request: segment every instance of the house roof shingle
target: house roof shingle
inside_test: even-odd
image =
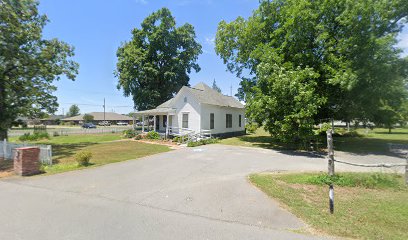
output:
[[[130,121],[134,119],[131,117],[116,113],[110,112],[106,112],[105,115],[105,120],[108,121]],[[104,113],[102,112],[93,112],[89,113],[86,113],[93,116],[95,121],[103,121],[104,119]],[[82,121],[83,119],[84,114],[82,114],[81,115],[65,118],[61,120],[65,121]]]

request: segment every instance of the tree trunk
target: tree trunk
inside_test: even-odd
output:
[[[6,96],[5,87],[5,81],[4,79],[0,79],[0,141],[7,139],[8,124],[7,123],[9,122],[7,118],[6,112],[5,101]]]
[[[389,130],[389,132],[387,133],[391,134],[391,131],[392,127],[390,125]]]

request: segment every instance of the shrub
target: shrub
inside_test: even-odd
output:
[[[23,141],[34,141],[44,139],[48,139],[50,138],[48,133],[46,132],[36,132],[32,134],[30,133],[26,133],[18,138],[20,139],[18,140]]]
[[[145,136],[141,134],[139,134],[135,136],[135,140],[140,140],[144,138]]]
[[[189,147],[194,147],[204,145],[216,143],[220,142],[218,138],[211,138],[209,139],[204,139],[194,142],[188,142],[187,145]]]
[[[77,153],[76,153],[74,157],[79,166],[85,166],[89,165],[90,161],[90,160],[92,157],[92,153],[89,151],[81,151]]]
[[[129,130],[124,130],[123,132],[123,136],[126,138],[132,138],[136,136],[136,134],[135,130],[131,129],[127,129]]]
[[[259,126],[255,123],[247,123],[245,126],[246,131],[249,133],[255,133],[258,127]]]
[[[160,137],[159,133],[154,131],[151,131],[146,134],[146,139],[160,139]]]
[[[319,129],[315,130],[315,134],[318,135],[326,136],[327,132],[326,134],[327,130],[331,129],[331,125],[328,123],[323,123]]]

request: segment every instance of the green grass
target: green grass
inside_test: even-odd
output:
[[[44,166],[43,169],[45,173],[50,174],[68,171],[85,168],[85,167],[78,166],[74,158],[75,153],[86,150],[91,152],[93,156],[91,160],[91,167],[127,160],[134,159],[162,152],[170,151],[170,148],[166,146],[154,144],[149,144],[132,141],[126,139],[122,139],[121,134],[94,134],[90,135],[75,135],[52,137],[48,140],[46,139],[29,143],[52,145],[53,155],[53,166]],[[14,139],[10,139],[11,142]]]
[[[392,133],[388,135],[388,129],[378,128],[373,130],[369,130],[367,134],[366,129],[358,129],[357,132],[361,135],[357,137],[334,137],[334,145],[336,150],[360,154],[367,153],[371,153],[392,154],[389,150],[389,143],[394,144],[403,144],[408,145],[408,128],[401,128],[393,129]],[[271,149],[299,149],[295,144],[284,144],[274,141],[270,134],[266,132],[263,128],[259,128],[255,133],[242,136],[234,137],[221,140],[221,144],[252,147],[257,147]],[[318,147],[324,149],[326,146],[326,136],[319,136],[318,138],[320,143]]]
[[[328,193],[327,178],[320,174],[255,174],[250,176],[250,181],[268,195],[276,199],[286,208],[302,219],[318,232],[342,237],[366,239],[408,239],[408,188],[404,185],[402,176],[393,174],[344,173],[334,180],[335,188],[335,211],[333,215],[328,212]]]

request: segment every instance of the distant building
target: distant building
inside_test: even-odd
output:
[[[46,118],[40,119],[41,124],[46,125],[59,125],[60,122],[63,117],[64,119],[64,115],[52,115]]]
[[[112,124],[117,124],[118,122],[130,124],[133,124],[133,118],[128,116],[116,113],[110,112],[106,112],[104,115],[104,112],[93,112],[89,113],[86,113],[93,116],[94,118],[93,123],[97,124],[102,121],[108,121]],[[77,116],[61,119],[62,122],[70,122],[75,124],[79,124],[83,123],[83,118],[84,114],[82,114]]]

